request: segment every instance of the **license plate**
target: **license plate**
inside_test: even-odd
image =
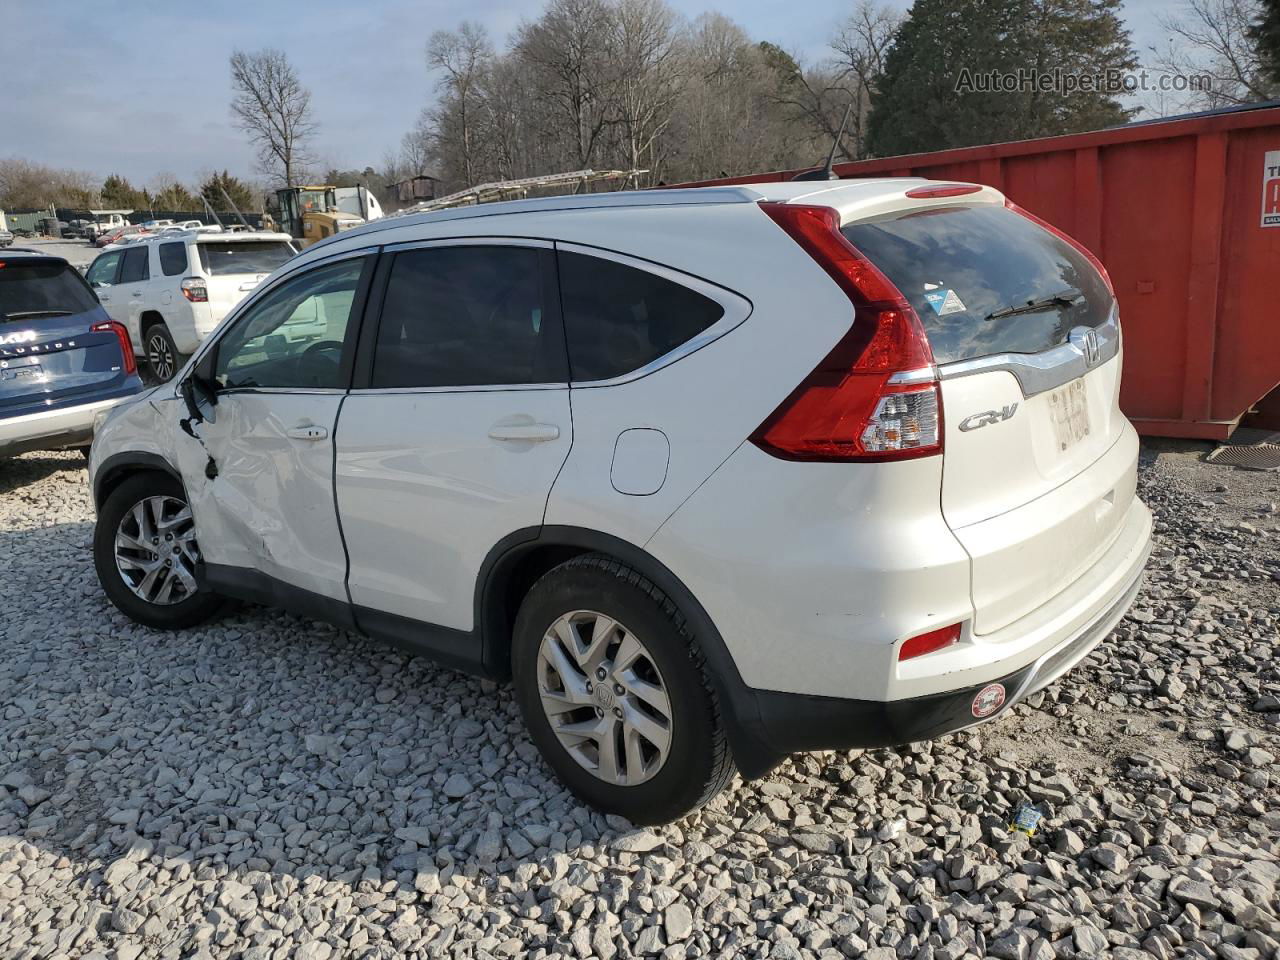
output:
[[[1050,410],[1057,442],[1060,452],[1065,451],[1090,433],[1089,413],[1085,385],[1081,378],[1053,391],[1050,395]]]

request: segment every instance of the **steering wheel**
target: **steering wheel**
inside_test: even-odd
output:
[[[343,345],[340,341],[328,340],[321,340],[308,345],[297,357],[297,368],[300,375],[318,384],[334,376],[341,364],[341,352]],[[309,373],[310,377],[305,376]]]
[[[302,357],[309,357],[320,353],[326,350],[335,350],[340,352],[343,346],[340,341],[330,340],[321,340],[308,345],[301,354]]]

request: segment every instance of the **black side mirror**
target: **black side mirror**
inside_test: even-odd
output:
[[[217,402],[216,357],[216,348],[205,351],[194,367],[187,381],[194,387],[211,406],[216,406]]]
[[[188,418],[180,422],[183,430],[194,437],[192,425],[207,419],[212,423],[213,417],[212,409],[217,403],[217,384],[214,374],[216,359],[216,349],[206,352],[187,376],[179,383],[179,389],[188,413]],[[199,405],[202,399],[209,407],[208,418]]]

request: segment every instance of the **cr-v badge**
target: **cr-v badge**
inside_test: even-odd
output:
[[[1018,404],[1016,402],[999,409],[987,411],[971,415],[960,422],[959,429],[966,432],[1000,422],[1006,421],[1012,417],[1018,408]]]

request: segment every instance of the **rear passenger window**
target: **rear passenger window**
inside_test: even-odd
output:
[[[119,283],[123,284],[144,281],[149,278],[148,254],[149,250],[144,244],[125,251]]]
[[[542,283],[542,251],[526,247],[469,245],[409,250],[396,255],[389,278],[378,331],[371,380],[374,388],[512,385],[565,381],[563,339],[556,324],[547,322]]]
[[[654,274],[610,260],[576,253],[561,252],[558,259],[563,310],[572,379],[577,382],[609,379],[635,371],[677,348],[718,321],[724,312],[720,304],[684,286]]]
[[[188,266],[186,244],[182,242],[160,244],[159,249],[159,259],[162,272],[166,276],[172,276],[186,273]]]

